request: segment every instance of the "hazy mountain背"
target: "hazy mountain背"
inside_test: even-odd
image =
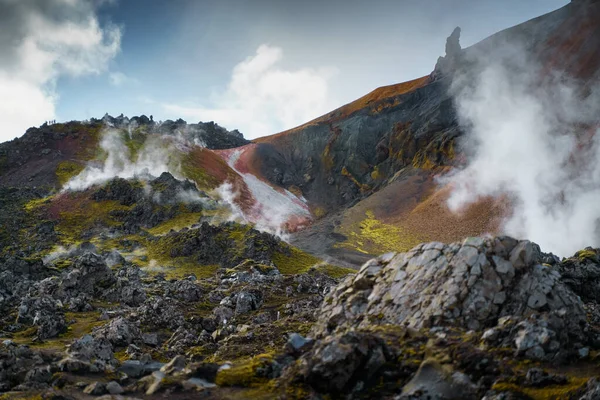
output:
[[[22,138],[0,144],[0,385],[1,399],[28,396],[75,398],[108,395],[142,398],[204,398],[593,399],[600,396],[597,356],[600,345],[600,251],[587,245],[597,246],[598,146],[596,142],[600,56],[600,2],[579,0],[556,11],[503,31],[467,49],[461,49],[459,27],[447,39],[446,52],[429,76],[378,89],[349,104],[289,131],[251,141],[212,122],[154,121],[152,117],[111,117],[31,127]]]

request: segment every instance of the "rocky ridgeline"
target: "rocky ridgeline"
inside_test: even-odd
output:
[[[284,277],[274,266],[250,259],[209,278],[164,279],[161,275],[152,277],[114,252],[99,254],[89,246],[72,255],[74,262],[59,275],[46,276],[43,265],[5,260],[1,270],[0,295],[4,332],[16,332],[0,346],[0,390],[60,395],[64,398],[80,398],[85,395],[127,395],[142,398],[159,394],[170,397],[201,391],[206,398],[322,398],[459,399],[597,398],[600,388],[589,367],[600,344],[597,296],[600,279],[600,262],[597,251],[589,248],[564,261],[543,252],[534,243],[501,237],[475,238],[448,245],[437,243],[422,244],[404,254],[386,254],[367,263],[340,283],[316,271]],[[69,334],[69,312],[97,313],[91,329],[58,348],[19,345],[23,329],[31,327],[36,341],[47,344]],[[562,364],[583,372],[569,376],[555,371]]]

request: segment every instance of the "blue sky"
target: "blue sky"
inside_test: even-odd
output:
[[[0,142],[21,135],[26,126],[38,125],[47,119],[67,120],[100,117],[104,114],[153,115],[155,120],[183,118],[191,122],[212,120],[230,129],[237,128],[249,137],[265,136],[299,124],[355,99],[380,86],[409,80],[431,73],[438,56],[443,55],[446,38],[456,26],[461,26],[463,48],[496,32],[563,6],[569,0],[508,0],[500,2],[489,0],[373,0],[369,1],[347,0],[244,0],[195,1],[191,0],[25,0],[16,7],[14,0],[0,0],[0,13],[13,24],[3,24],[4,35],[15,40],[0,40],[0,46],[18,46],[23,43],[37,42],[35,56],[22,56],[21,65],[0,65],[0,94],[21,93],[12,108],[0,105],[0,117],[13,122],[0,127]],[[53,73],[44,73],[31,66],[31,60],[39,60]],[[18,54],[28,54],[23,45],[13,50]],[[43,32],[39,32],[39,20],[48,21]],[[60,28],[66,26],[71,28],[66,36]],[[21,103],[29,106],[25,111],[17,108]]]

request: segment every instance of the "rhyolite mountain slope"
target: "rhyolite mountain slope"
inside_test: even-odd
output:
[[[248,143],[238,131],[228,131],[214,123],[157,122],[151,117],[112,117],[33,127],[22,137],[0,146],[0,398],[90,398],[101,395],[140,398],[291,399],[595,399],[600,397],[598,358],[600,347],[600,249],[587,248],[562,261],[528,240],[477,235],[496,231],[511,205],[504,199],[483,199],[457,217],[445,205],[450,188],[439,186],[435,178],[468,161],[452,95],[452,85],[476,75],[481,66],[519,46],[519,52],[542,66],[541,71],[558,71],[576,82],[583,92],[597,81],[600,61],[600,1],[580,0],[556,11],[497,34],[463,51],[458,28],[448,39],[446,52],[430,75],[405,83],[384,87],[300,127]]]
[[[467,49],[461,51],[456,30],[448,40],[447,55],[439,60],[432,74],[407,83],[380,88],[360,99],[295,129],[257,140],[257,145],[249,148],[248,160],[270,181],[286,187],[297,186],[308,200],[314,213],[336,215],[304,233],[298,242],[321,252],[324,243],[330,243],[326,253],[339,254],[335,247],[341,239],[344,246],[371,254],[391,249],[390,244],[376,234],[386,237],[386,231],[403,237],[394,243],[396,249],[406,249],[423,240],[453,241],[468,235],[497,231],[501,217],[506,212],[504,204],[486,198],[459,217],[449,212],[444,204],[449,188],[440,188],[433,178],[464,162],[465,158],[461,144],[463,133],[459,127],[450,90],[455,75],[474,76],[481,64],[490,64],[518,46],[520,51],[513,56],[528,58],[540,64],[542,71],[557,72],[576,80],[580,88],[590,87],[598,81],[600,62],[600,5],[596,2],[574,2],[559,10],[498,33]],[[379,230],[360,229],[361,225],[381,225]],[[362,237],[362,245],[352,238],[356,234]],[[365,233],[373,233],[372,237],[365,238]]]
[[[382,87],[355,101],[294,129],[248,143],[237,131],[229,132],[213,123],[188,124],[181,120],[158,123],[147,117],[109,117],[84,123],[74,122],[30,129],[23,137],[0,145],[0,185],[7,187],[40,187],[57,190],[87,165],[101,164],[106,155],[101,146],[102,136],[108,127],[120,130],[131,157],[147,142],[157,137],[184,145],[176,146],[170,172],[178,177],[192,179],[201,190],[210,191],[227,182],[231,183],[232,200],[240,207],[248,222],[266,224],[275,231],[300,232],[287,237],[289,241],[318,256],[355,266],[372,256],[388,250],[405,250],[424,240],[453,241],[471,235],[498,232],[502,217],[511,211],[502,199],[482,199],[459,216],[452,213],[444,206],[450,189],[439,185],[435,178],[466,162],[463,143],[464,133],[459,126],[451,89],[456,75],[467,81],[484,64],[493,62],[519,45],[518,57],[526,57],[541,65],[542,74],[558,71],[576,82],[583,92],[597,81],[600,58],[600,4],[589,1],[576,1],[556,11],[498,33],[467,49],[460,48],[458,28],[448,39],[445,56],[440,58],[431,74],[409,82]]]

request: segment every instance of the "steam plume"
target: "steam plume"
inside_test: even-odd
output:
[[[508,193],[513,198],[514,212],[505,222],[503,229],[506,234],[535,241],[546,251],[551,251],[564,256],[590,245],[600,245],[598,227],[600,208],[600,147],[597,132],[598,91],[581,89],[580,83],[568,80],[559,74],[548,74],[542,67],[531,61],[519,47],[511,46],[495,59],[480,57],[475,60],[476,75],[457,77],[452,87],[460,123],[467,134],[466,149],[471,153],[469,165],[448,178],[454,189],[448,202],[450,208],[456,211],[484,196],[494,196]]]
[[[119,132],[115,130],[108,130],[104,134],[100,144],[101,149],[108,155],[101,166],[88,166],[78,175],[65,184],[62,190],[84,190],[95,184],[102,184],[116,177],[127,179],[144,175],[159,176],[163,172],[170,172],[176,176],[178,168],[172,156],[173,152],[169,151],[169,145],[158,139],[148,138],[139,152],[135,161],[130,161],[130,150],[125,144]]]

